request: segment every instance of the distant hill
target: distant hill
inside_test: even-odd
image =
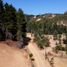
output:
[[[38,21],[44,20],[43,21],[46,19],[51,19],[61,24],[64,23],[66,26],[67,24],[67,13],[66,12],[63,14],[55,14],[49,13],[38,15],[26,15],[25,13],[26,19],[27,17],[27,22],[31,21],[35,21],[33,22]]]

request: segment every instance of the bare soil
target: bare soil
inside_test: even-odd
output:
[[[23,50],[17,49],[19,48],[14,48],[10,46],[5,43],[1,42],[3,43],[0,43],[0,67],[31,67],[31,63],[29,59],[29,57],[26,51],[22,49]],[[12,44],[13,46],[13,43]]]

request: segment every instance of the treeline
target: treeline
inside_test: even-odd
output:
[[[67,33],[67,26],[64,26],[63,24],[62,25],[57,25],[58,22],[59,21],[53,18],[53,19],[43,19],[39,21],[34,21],[35,20],[28,22],[28,24],[27,24],[27,30],[28,32],[31,32],[35,34],[39,33],[38,34],[53,34],[54,35],[54,34],[63,34],[64,33],[66,34]],[[60,22],[59,24],[61,24]],[[60,21],[61,22],[61,21]]]
[[[7,40],[5,39],[10,39],[16,41],[23,40],[26,36],[26,19],[24,14],[22,10],[20,8],[18,11],[14,8],[16,7],[14,7],[10,4],[6,3],[3,3],[3,0],[0,0],[0,41]]]

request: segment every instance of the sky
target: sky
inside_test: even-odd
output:
[[[6,2],[13,5],[17,10],[20,8],[24,11],[25,14],[34,14],[35,15],[49,13],[65,13],[63,12],[67,11],[67,0],[4,0],[4,4]]]

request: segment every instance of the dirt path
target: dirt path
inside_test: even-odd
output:
[[[66,59],[62,58],[60,58],[56,57],[54,60],[54,66],[57,67],[67,67],[67,57]]]
[[[33,41],[31,40],[28,46],[29,51],[33,54],[33,58],[35,59],[34,64],[35,62],[35,67],[50,67],[49,63],[45,60],[44,56],[40,53],[40,51],[37,47],[35,43],[31,42]],[[29,33],[27,36],[28,37],[30,38],[33,39]]]

